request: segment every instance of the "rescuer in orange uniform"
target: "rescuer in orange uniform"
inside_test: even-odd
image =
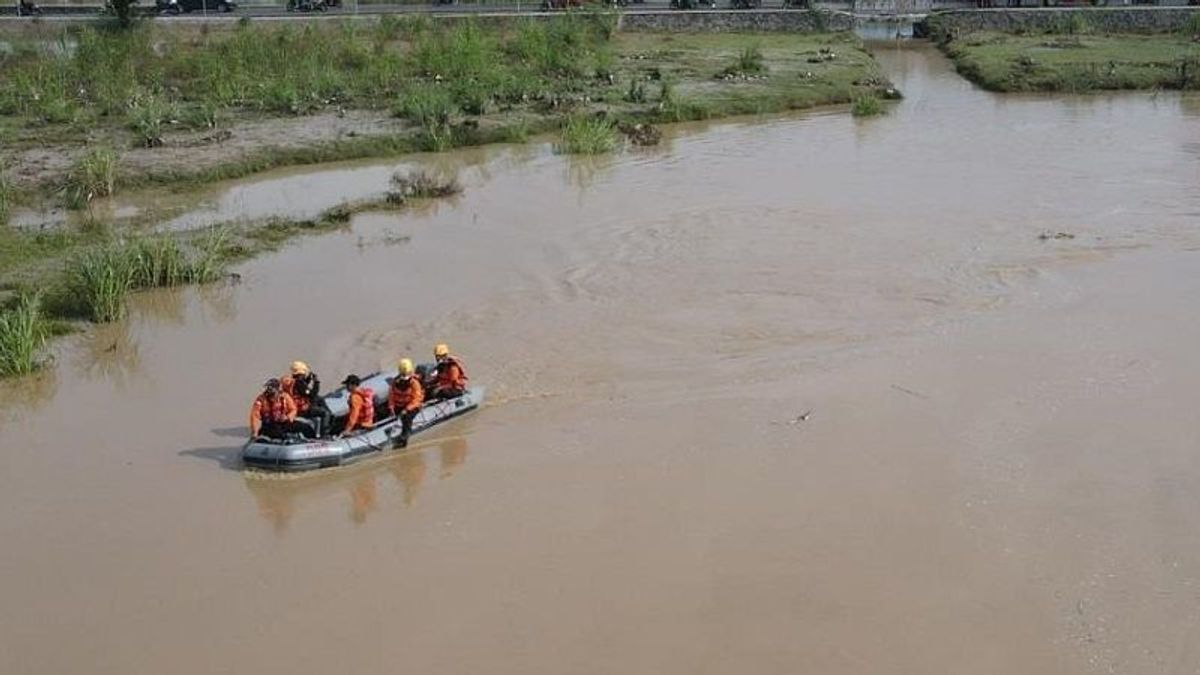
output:
[[[263,392],[253,402],[250,412],[250,425],[251,437],[265,436],[275,438],[282,438],[289,433],[300,433],[305,425],[297,423],[297,407],[292,397],[283,391],[280,380],[272,378],[265,383]]]
[[[406,447],[412,430],[412,424],[416,414],[420,411],[424,398],[424,390],[419,378],[414,376],[414,364],[409,358],[399,360],[398,367],[398,375],[392,380],[389,390],[388,407],[391,415],[399,417],[402,424],[402,432],[395,442],[395,447],[401,448]]]
[[[374,424],[374,392],[369,388],[361,386],[361,380],[357,375],[351,374],[342,382],[349,394],[349,410],[344,428],[340,436],[346,436],[358,430],[367,430],[372,428]]]
[[[437,344],[434,350],[434,355],[437,362],[436,369],[433,375],[431,398],[437,400],[452,398],[462,395],[466,390],[468,379],[460,360],[451,355],[446,344]]]

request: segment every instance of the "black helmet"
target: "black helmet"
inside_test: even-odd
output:
[[[353,386],[357,386],[361,384],[361,380],[358,376],[354,374],[350,374],[342,381],[342,385],[348,387]]]

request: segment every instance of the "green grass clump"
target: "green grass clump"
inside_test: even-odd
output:
[[[885,111],[882,103],[878,97],[873,94],[863,94],[854,98],[851,105],[851,112],[854,117],[868,117],[880,115]]]
[[[176,106],[165,101],[159,97],[151,95],[131,102],[127,113],[128,125],[138,136],[139,144],[148,147],[157,147],[163,144],[162,134],[164,125],[175,122],[179,116]]]
[[[130,292],[140,289],[168,287],[191,283],[207,283],[220,278],[227,260],[227,232],[218,227],[193,243],[194,254],[189,255],[180,240],[167,235],[133,239],[86,249],[77,254],[68,262],[65,273],[63,306],[66,311],[101,323],[118,320],[124,316],[126,298]]]
[[[188,260],[178,240],[165,236],[160,236],[136,241],[129,245],[132,270],[131,288],[144,288],[176,286],[190,281],[191,275]]]
[[[559,152],[565,154],[600,154],[612,151],[616,147],[618,140],[617,130],[613,121],[605,117],[595,117],[575,116],[568,119],[562,128],[560,140],[556,147]]]
[[[764,73],[767,69],[762,51],[757,45],[751,45],[742,49],[733,62],[721,72],[725,75],[752,75]]]
[[[95,148],[87,153],[78,160],[68,175],[64,191],[66,206],[72,209],[81,209],[87,206],[93,199],[110,196],[115,192],[118,157],[113,150],[106,148]]]
[[[36,370],[40,364],[39,357],[49,331],[46,321],[42,313],[40,298],[32,295],[24,295],[9,307],[0,310],[0,376],[9,376],[27,374]]]
[[[125,301],[128,294],[134,287],[135,278],[138,273],[136,252],[126,246],[110,246],[81,253],[68,263],[66,278],[67,299],[76,304],[77,311],[90,320],[103,323],[121,319],[125,313]]]

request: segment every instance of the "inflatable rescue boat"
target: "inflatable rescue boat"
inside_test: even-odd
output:
[[[386,405],[391,374],[376,373],[362,379],[361,386],[373,389],[377,421],[372,429],[342,438],[335,437],[316,439],[293,437],[285,439],[258,437],[250,440],[242,450],[243,464],[248,468],[269,471],[303,471],[349,464],[361,459],[393,450],[401,436],[402,428],[400,418],[387,416]],[[459,397],[426,403],[414,418],[410,438],[445,422],[477,409],[482,403],[485,391],[483,387],[470,387]],[[348,392],[343,388],[322,397],[335,419],[335,429],[343,423],[349,409]]]

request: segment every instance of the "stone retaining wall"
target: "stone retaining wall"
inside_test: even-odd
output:
[[[1123,8],[1061,8],[960,10],[941,12],[931,15],[926,22],[931,38],[946,39],[959,35],[981,31],[993,31],[1014,33],[1027,32],[1033,33],[1053,31],[1078,17],[1082,18],[1093,31],[1104,33],[1158,33],[1179,31],[1191,17],[1200,14],[1200,7],[1127,7]]]
[[[849,31],[854,28],[854,17],[848,13],[825,11],[793,10],[725,11],[719,10],[691,10],[685,11],[645,12],[622,14],[618,24],[618,30],[628,32],[791,32]]]

